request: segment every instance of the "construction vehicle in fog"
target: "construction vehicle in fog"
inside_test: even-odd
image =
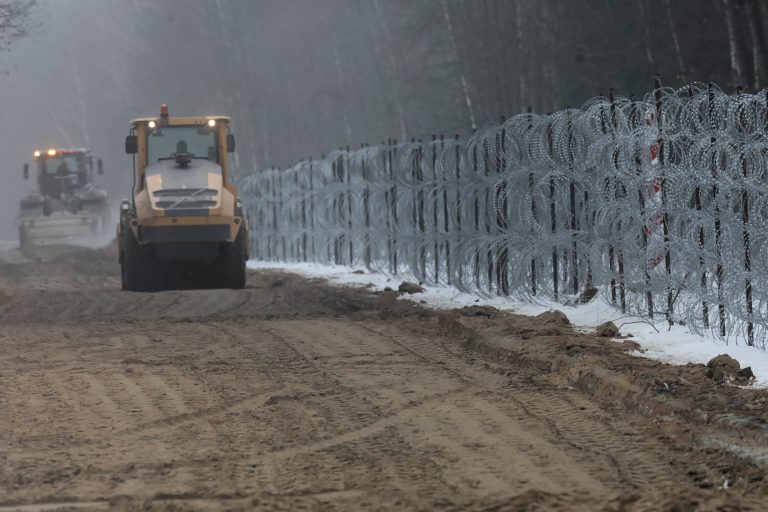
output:
[[[169,117],[167,105],[163,105],[159,116],[133,120],[125,144],[126,153],[134,155],[134,180],[132,200],[122,200],[117,235],[123,289],[133,291],[152,291],[181,288],[241,288],[245,285],[246,263],[249,253],[248,229],[236,188],[230,179],[228,156],[235,148],[234,136],[230,132],[230,118],[221,116]]]
[[[88,149],[61,149],[53,148],[46,151],[34,150],[34,165],[36,169],[37,186],[35,191],[29,193],[20,200],[20,209],[17,219],[20,248],[25,255],[42,260],[54,258],[63,252],[81,247],[92,247],[105,243],[110,231],[110,217],[106,191],[94,187],[94,173],[103,174],[102,159],[96,159]],[[29,179],[30,165],[25,162],[23,170],[24,179]]]

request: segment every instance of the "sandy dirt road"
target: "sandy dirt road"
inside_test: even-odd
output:
[[[629,356],[624,345],[578,334],[553,321],[498,314],[440,313],[382,294],[339,288],[277,272],[250,273],[247,289],[186,291],[139,294],[119,291],[118,268],[110,255],[93,251],[46,264],[4,263],[0,272],[0,511],[78,509],[170,510],[766,510],[768,483],[765,478],[766,394],[709,384],[700,367],[674,368]]]

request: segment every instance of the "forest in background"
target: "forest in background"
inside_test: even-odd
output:
[[[114,198],[126,195],[130,164],[121,149],[129,118],[155,114],[161,102],[170,104],[171,114],[216,113],[232,115],[237,136],[239,173],[246,173],[273,165],[282,166],[344,146],[395,139],[428,138],[433,132],[463,133],[532,107],[535,112],[548,112],[579,105],[599,94],[644,95],[652,89],[654,75],[659,73],[665,86],[677,87],[693,81],[714,82],[727,91],[741,85],[752,91],[764,87],[768,73],[768,3],[757,0],[51,0],[39,4],[35,13],[40,26],[2,57],[3,131],[0,143],[10,169],[17,169],[37,145],[88,146],[105,158],[109,172],[107,185]],[[25,186],[15,170],[10,188],[2,192],[3,233],[14,216],[19,189]]]
[[[284,1],[278,2],[172,0],[153,4],[152,25],[138,24],[147,46],[158,48],[190,49],[181,65],[190,65],[199,57],[205,64],[200,67],[221,77],[218,99],[237,119],[249,168],[282,165],[344,145],[358,146],[362,142],[376,143],[388,138],[426,137],[435,131],[464,132],[531,107],[538,113],[579,105],[611,88],[624,95],[650,92],[654,74],[660,74],[665,85],[680,86],[692,81],[713,81],[726,90],[742,85],[751,91],[763,87],[766,76],[768,2],[753,0],[365,0]],[[150,71],[160,89],[181,90],[184,74]],[[180,28],[194,24],[196,18],[209,23],[185,34],[185,42],[179,42],[177,32],[162,29],[170,21]],[[204,97],[208,82],[202,81],[193,96]]]

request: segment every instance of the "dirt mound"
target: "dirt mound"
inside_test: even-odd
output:
[[[423,287],[416,283],[404,281],[400,284],[398,288],[398,292],[402,295],[407,294],[413,294],[422,293],[425,291]]]
[[[499,314],[499,310],[493,307],[487,306],[467,306],[457,310],[462,316],[469,317],[477,316],[482,317],[492,318]]]
[[[552,310],[540,314],[535,317],[536,320],[547,323],[553,324],[559,326],[570,326],[571,323],[567,316],[562,312],[558,310]]]
[[[503,320],[499,323],[503,326],[504,335],[512,335],[520,339],[525,340],[540,337],[555,337],[570,336],[574,334],[569,320],[565,314],[557,310],[546,312],[534,317],[522,315],[508,314],[497,316]]]
[[[620,333],[618,327],[612,322],[608,321],[601,324],[596,328],[595,334],[600,337],[607,337],[611,338],[614,337],[619,336]]]
[[[741,368],[740,363],[734,358],[727,354],[721,354],[710,360],[707,364],[706,376],[718,383],[730,383],[738,385],[748,385],[754,382],[755,376],[750,367]]]

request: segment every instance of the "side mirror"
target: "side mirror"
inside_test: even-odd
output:
[[[226,145],[226,149],[228,153],[231,153],[235,151],[235,139],[233,134],[227,134]]]
[[[101,175],[104,173],[103,168],[103,163],[102,159],[98,159],[97,162],[97,172],[100,176]]]
[[[125,140],[125,152],[128,154],[136,154],[137,152],[138,141],[136,135],[128,135]]]
[[[24,179],[28,179],[29,177],[29,164],[27,163],[25,163],[23,167],[23,177]]]

